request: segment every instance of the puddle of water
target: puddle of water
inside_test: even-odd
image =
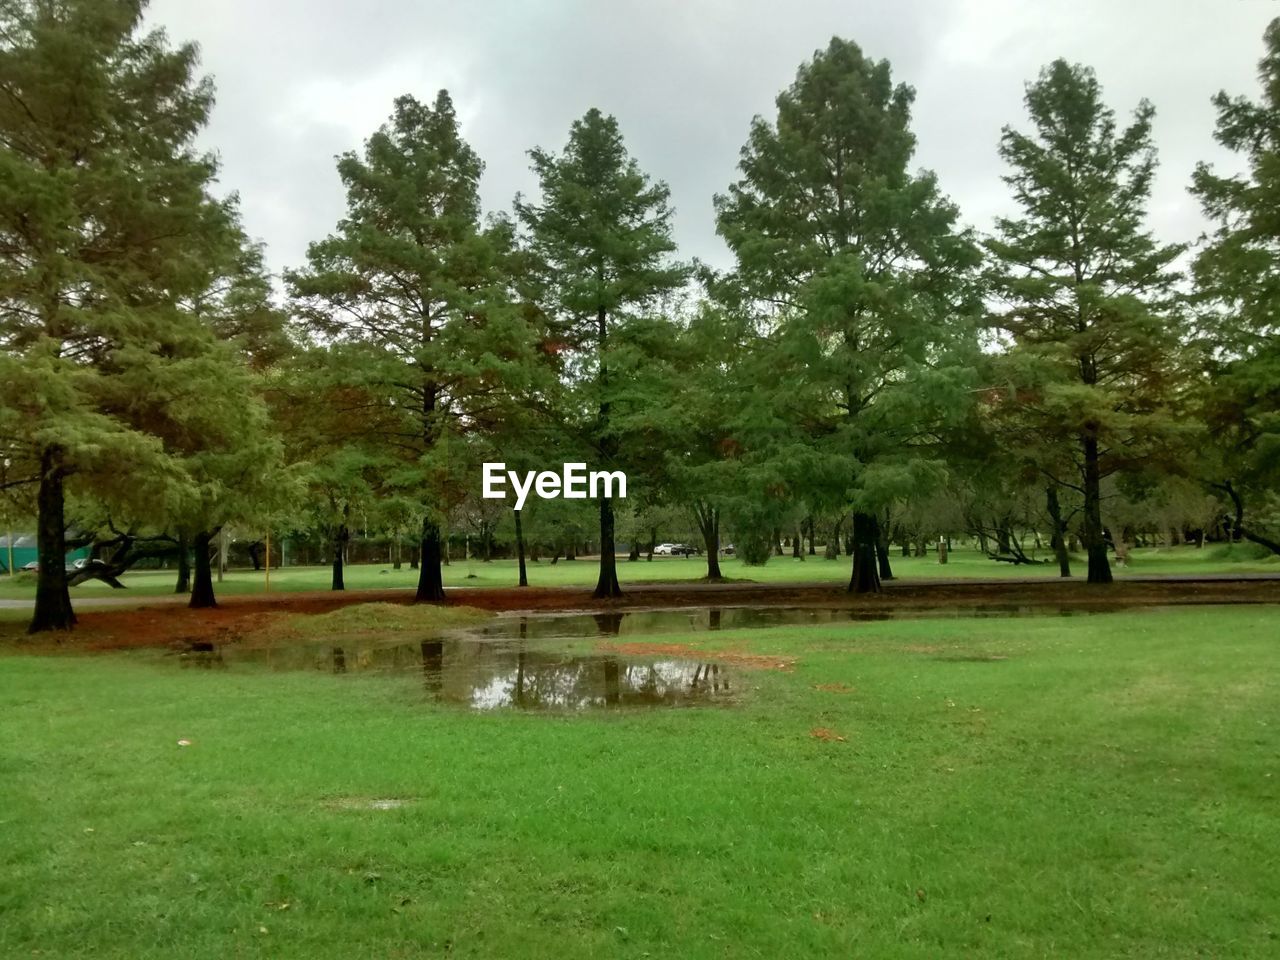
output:
[[[650,659],[606,654],[568,655],[515,642],[456,638],[425,640],[417,644],[336,646],[304,645],[236,649],[228,646],[222,653],[226,663],[249,662],[273,670],[315,669],[336,674],[367,673],[418,674],[428,698],[480,710],[510,708],[572,711],[622,707],[680,707],[733,702],[739,693],[736,672],[724,664],[677,658]]]
[[[761,628],[792,625],[814,625],[929,617],[974,617],[1069,616],[1104,612],[1105,608],[993,604],[945,609],[894,606],[872,609],[817,607],[723,607],[537,615],[506,615],[444,638],[430,638],[414,643],[309,644],[266,647],[227,646],[214,651],[194,650],[182,657],[183,666],[220,667],[243,661],[273,670],[318,670],[336,674],[362,673],[417,674],[428,697],[482,711],[503,708],[564,710],[568,711],[637,706],[691,706],[732,702],[738,698],[740,682],[735,670],[725,663],[672,656],[647,657],[622,653],[570,654],[555,650],[554,641]]]
[[[971,606],[958,606],[946,609],[896,606],[871,609],[820,607],[723,607],[521,616],[503,615],[471,631],[469,635],[483,639],[513,639],[546,640],[766,628],[780,626],[838,624],[924,618],[995,618],[1090,615],[1114,611],[1115,607],[1075,605],[1050,606],[1042,605],[986,604]]]

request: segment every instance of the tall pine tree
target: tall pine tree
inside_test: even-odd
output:
[[[598,462],[592,468],[615,470],[624,451],[610,413],[618,390],[627,388],[610,377],[610,355],[615,329],[662,296],[683,286],[689,271],[672,260],[671,210],[667,185],[650,180],[628,154],[616,120],[594,108],[572,125],[566,149],[558,156],[537,148],[530,153],[542,193],[537,203],[516,202],[518,214],[528,231],[532,268],[537,277],[535,294],[565,349],[573,354],[564,367],[570,380],[569,403],[559,413],[587,443]],[[616,573],[614,508],[610,498],[599,498],[600,568],[595,597],[621,596]]]
[[[1035,131],[1028,135],[1006,127],[999,153],[1013,170],[1006,177],[1022,215],[997,220],[997,235],[987,243],[995,258],[993,278],[1005,309],[995,322],[1012,337],[1013,362],[1028,371],[1019,402],[1041,423],[1042,433],[1072,447],[1075,477],[1056,480],[1082,494],[1082,539],[1087,553],[1089,583],[1112,581],[1102,514],[1103,478],[1150,458],[1173,425],[1168,410],[1180,337],[1170,289],[1177,276],[1168,268],[1184,248],[1158,244],[1146,227],[1146,212],[1156,160],[1150,134],[1154,108],[1142,100],[1129,126],[1119,130],[1092,70],[1058,59],[1027,87],[1025,102]]]
[[[794,498],[853,507],[853,563],[849,590],[868,592],[880,590],[876,556],[877,514],[887,505],[892,485],[913,485],[930,462],[919,456],[937,425],[966,406],[959,357],[972,348],[976,248],[967,232],[957,229],[957,208],[941,194],[933,173],[908,170],[916,143],[909,127],[913,89],[893,82],[889,62],[868,59],[855,43],[836,38],[799,69],[795,82],[778,96],[775,123],[756,117],[740,157],[741,178],[716,200],[718,228],[737,258],[736,280],[744,297],[755,304],[778,348],[773,380],[761,388],[774,391],[774,408],[791,421],[778,435],[778,456],[793,462]]]
[[[1280,487],[1280,20],[1273,20],[1264,36],[1266,51],[1258,67],[1263,94],[1259,102],[1220,93],[1212,100],[1218,112],[1216,140],[1247,161],[1247,173],[1225,177],[1203,163],[1195,171],[1193,189],[1216,228],[1195,261],[1194,277],[1206,307],[1199,333],[1207,376],[1199,400],[1217,454],[1211,485],[1232,502],[1232,533],[1280,553],[1280,528],[1266,528],[1258,522],[1257,508]]]
[[[224,264],[239,242],[231,203],[211,199],[216,161],[193,146],[212,105],[212,85],[196,78],[197,54],[194,45],[169,46],[163,32],[142,32],[144,0],[13,0],[0,6],[0,345],[0,427],[14,456],[37,486],[39,573],[32,630],[67,629],[74,623],[65,573],[65,495],[68,481],[121,509],[169,501],[171,484],[191,485],[177,454],[148,429],[148,418],[188,396],[194,382],[206,383],[211,361],[212,332],[183,302],[209,287],[211,264]]]
[[[392,119],[367,141],[362,156],[352,152],[340,156],[337,169],[347,191],[348,211],[333,235],[310,246],[308,267],[287,274],[296,311],[315,336],[334,342],[338,363],[350,371],[351,385],[374,395],[384,410],[375,440],[403,464],[393,478],[403,496],[413,496],[422,508],[418,602],[443,600],[441,527],[456,487],[479,478],[459,476],[450,459],[450,438],[460,431],[482,428],[487,419],[499,415],[501,397],[518,387],[531,355],[527,327],[510,301],[509,262],[512,232],[506,222],[481,225],[478,185],[483,163],[461,137],[448,92],[441,91],[431,106],[406,95],[396,99]]]

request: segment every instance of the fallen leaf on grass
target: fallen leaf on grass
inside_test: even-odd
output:
[[[813,738],[830,742],[846,742],[846,737],[837,734],[831,729],[824,727],[818,727],[810,730],[809,735]]]
[[[838,693],[852,693],[854,688],[844,683],[825,683],[821,684],[816,684],[812,687],[818,691]]]

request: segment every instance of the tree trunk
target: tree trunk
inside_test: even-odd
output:
[[[519,574],[518,587],[528,587],[525,551],[525,545],[523,536],[521,514],[521,510],[513,510]]]
[[[64,472],[62,448],[55,446],[44,448],[41,457],[41,471],[37,497],[37,554],[39,566],[34,612],[28,632],[35,633],[50,630],[70,630],[76,622],[69,595],[66,571]]]
[[[1245,511],[1242,497],[1230,482],[1216,486],[1228,494],[1233,504],[1233,516],[1231,520],[1232,541],[1237,541],[1242,538],[1271,550],[1273,553],[1280,554],[1280,543],[1246,528],[1243,522]],[[1203,534],[1200,539],[1200,544],[1203,545]]]
[[[695,504],[694,510],[697,521],[704,540],[704,546],[706,551],[707,575],[707,580],[719,580],[723,578],[719,563],[719,510],[708,505],[700,504]]]
[[[853,515],[851,542],[851,552],[853,557],[851,578],[848,591],[858,593],[877,593],[881,591],[881,583],[877,567],[877,552],[876,521],[874,515],[858,512]]]
[[[1051,540],[1051,548],[1058,562],[1061,577],[1067,578],[1071,576],[1070,565],[1070,555],[1066,544],[1065,526],[1061,514],[1061,509],[1056,487],[1051,483],[1046,489],[1047,511],[1050,517],[1052,525]]]
[[[875,542],[879,576],[882,581],[886,581],[894,579],[891,568],[889,556],[889,548],[890,542],[888,525],[880,523],[878,518],[873,517],[873,521],[876,525],[876,535]]]
[[[802,542],[803,538],[801,531],[798,529],[793,533],[792,544],[792,555],[793,559],[799,559],[803,560]]]
[[[842,521],[838,520],[834,525],[825,545],[825,559],[837,559],[840,555],[840,545]]]
[[[776,527],[772,531],[774,555],[781,556],[784,554],[781,538],[781,533],[780,528]]]
[[[816,556],[815,529],[815,521],[813,516],[810,516],[807,522],[809,542],[807,551],[809,556]]]
[[[199,609],[217,607],[214,591],[210,558],[210,549],[213,538],[217,535],[218,530],[197,532],[193,537],[194,557],[194,578],[189,607]]]
[[[1113,579],[1107,556],[1107,549],[1101,517],[1100,469],[1099,464],[1098,440],[1089,432],[1082,439],[1084,466],[1084,496],[1082,532],[1088,560],[1087,581],[1092,584],[1108,584]]]
[[[177,536],[178,547],[177,552],[177,577],[174,594],[188,594],[191,588],[190,549],[190,539],[185,532],[180,531]]]
[[[428,517],[424,517],[421,531],[419,577],[414,602],[439,602],[445,600],[442,578],[442,564],[440,527]]]
[[[344,522],[338,525],[334,535],[332,563],[331,591],[345,591],[344,569],[345,552],[349,536],[349,530],[345,521],[348,512],[344,509]]]
[[[654,555],[654,551],[657,544],[657,532],[656,527],[650,527],[650,537],[647,550],[646,562],[652,562]]]
[[[601,534],[599,578],[593,596],[598,599],[605,598],[614,598],[623,596],[616,575],[616,562],[614,532],[614,513],[611,498],[600,497],[600,530]]]

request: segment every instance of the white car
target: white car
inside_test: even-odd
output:
[[[653,554],[659,556],[669,556],[673,554],[676,545],[671,543],[663,543],[655,546],[653,550]]]

